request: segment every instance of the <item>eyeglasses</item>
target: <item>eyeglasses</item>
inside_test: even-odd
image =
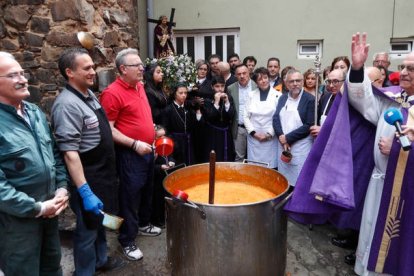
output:
[[[28,80],[30,78],[30,74],[29,73],[24,71],[19,71],[21,72],[13,72],[6,75],[0,76],[1,77],[8,78],[14,80],[18,80],[24,77],[24,78]]]
[[[144,66],[143,63],[139,63],[135,64],[124,64],[124,66],[129,67],[137,67],[138,68],[139,67],[143,67]]]
[[[370,82],[372,83],[370,84],[381,81],[381,79],[376,79]]]
[[[389,62],[385,60],[374,60],[373,63],[376,64],[388,64]]]
[[[300,83],[304,80],[302,79],[292,79],[294,80],[289,80],[288,83],[291,84],[296,83]]]
[[[412,73],[414,73],[414,65],[400,65],[401,71],[405,69],[409,72]]]
[[[332,85],[330,84],[334,85],[337,85],[345,81],[343,80],[339,80],[335,79],[331,80],[327,79],[326,81],[325,79],[325,84],[328,85]]]

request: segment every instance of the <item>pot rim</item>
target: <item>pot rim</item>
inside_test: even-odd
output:
[[[191,201],[194,203],[201,206],[208,207],[234,207],[238,207],[251,206],[260,205],[265,203],[269,203],[273,201],[275,201],[279,199],[281,200],[289,194],[288,192],[289,188],[289,183],[287,179],[280,173],[278,171],[274,171],[279,174],[284,178],[286,179],[287,185],[286,189],[275,197],[266,200],[248,203],[238,204],[216,204],[202,203],[194,201]],[[166,180],[168,177],[173,175],[181,170],[188,168],[199,167],[209,165],[209,163],[200,163],[202,164],[197,164],[178,169],[165,177],[163,181],[163,186],[164,190],[168,193],[169,196],[173,197],[172,193],[168,190],[165,188]],[[215,164],[229,164],[234,165],[234,164],[246,166],[254,166],[263,168],[264,169],[271,170],[273,169],[263,167],[256,164],[249,163],[229,162],[218,162]]]

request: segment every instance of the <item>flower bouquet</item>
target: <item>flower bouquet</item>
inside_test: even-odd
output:
[[[191,89],[194,85],[196,81],[196,70],[195,65],[192,61],[190,57],[186,55],[170,56],[165,58],[155,59],[157,58],[150,59],[148,58],[144,61],[147,68],[155,64],[159,65],[164,75],[163,80],[163,86],[167,93],[173,90],[176,84],[180,83],[184,83]]]

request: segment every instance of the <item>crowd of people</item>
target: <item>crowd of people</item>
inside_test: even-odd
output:
[[[336,120],[345,109],[350,114],[358,113],[361,119],[375,125],[371,150],[373,157],[372,176],[366,183],[366,190],[357,196],[361,202],[355,206],[361,214],[358,227],[350,227],[351,234],[341,235],[341,226],[332,244],[356,249],[356,253],[346,257],[349,264],[356,261],[355,270],[360,276],[378,273],[405,275],[414,268],[409,257],[399,259],[392,255],[402,251],[410,257],[413,249],[409,232],[414,223],[410,218],[411,194],[413,154],[399,149],[398,135],[407,135],[412,144],[414,137],[414,111],[411,105],[414,95],[414,54],[409,54],[404,60],[397,88],[389,90],[390,60],[386,53],[375,53],[373,67],[364,67],[369,53],[365,35],[353,35],[352,57],[339,56],[319,75],[311,68],[303,73],[291,66],[281,69],[280,59],[272,56],[264,67],[259,67],[254,56],[247,56],[242,62],[237,54],[230,55],[226,63],[216,53],[205,60],[196,60],[197,84],[191,88],[187,83],[178,83],[168,91],[164,90],[162,68],[156,64],[145,69],[137,49],[124,49],[116,55],[115,64],[120,76],[97,97],[91,90],[96,74],[93,60],[83,48],[69,48],[61,54],[57,65],[67,83],[53,104],[49,125],[39,107],[24,100],[29,96],[26,74],[11,54],[0,52],[0,148],[0,235],[8,239],[0,239],[0,268],[8,275],[60,275],[60,248],[57,217],[69,204],[76,215],[76,227],[73,238],[75,270],[74,275],[92,275],[96,272],[114,269],[126,265],[122,258],[108,257],[105,231],[102,222],[104,212],[116,214],[124,218],[118,237],[121,251],[128,260],[142,260],[143,254],[136,244],[137,235],[158,236],[165,224],[162,181],[167,171],[181,164],[189,165],[208,162],[210,151],[215,150],[217,161],[240,162],[246,159],[279,171],[288,181],[294,196],[287,206],[287,212],[302,213],[295,208],[295,201],[309,194],[303,175],[309,164],[321,143],[334,135],[335,125],[348,119]],[[384,112],[390,107],[397,107],[403,114],[403,131],[396,136],[394,127],[384,122]],[[154,139],[166,135],[174,140],[174,150],[170,157],[154,154]],[[390,221],[396,221],[390,237],[385,238]],[[324,178],[325,185],[336,186],[335,178]],[[342,151],[336,153],[340,159]]]

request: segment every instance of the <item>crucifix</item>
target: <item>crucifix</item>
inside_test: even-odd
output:
[[[146,20],[151,23],[158,23],[154,29],[154,58],[162,58],[173,55],[175,54],[175,50],[173,44],[171,40],[172,34],[172,27],[177,25],[174,21],[175,8],[172,8],[171,10],[169,22],[166,16],[162,16],[157,20],[148,18],[150,19]]]
[[[171,9],[170,18],[168,22],[167,22],[169,30],[171,30],[173,26],[174,28],[176,25],[176,23],[172,21],[174,20],[175,8],[173,8]],[[149,18],[148,17],[147,22],[152,23],[158,24],[159,23],[159,19],[153,19]]]

